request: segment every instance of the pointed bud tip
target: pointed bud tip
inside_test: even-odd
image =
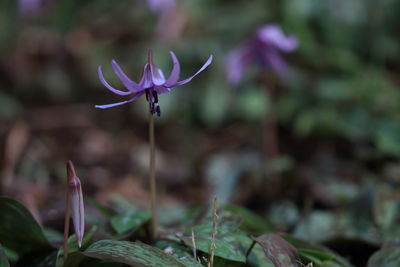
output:
[[[148,60],[147,58],[148,63],[153,63],[152,50],[153,49],[148,49]]]
[[[70,160],[68,160],[67,163],[67,172],[68,180],[70,180],[76,176],[76,174],[74,166],[72,161]]]

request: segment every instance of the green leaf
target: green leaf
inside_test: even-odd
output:
[[[400,129],[399,125],[395,122],[389,121],[384,121],[379,124],[376,128],[374,128],[375,133],[374,140],[377,147],[382,151],[390,155],[400,157]]]
[[[137,212],[133,211],[127,211],[125,212],[120,214],[116,216],[111,218],[111,224],[114,230],[119,234],[134,230],[138,228],[146,222],[151,218],[151,215],[149,211],[141,211]]]
[[[247,262],[244,253],[238,248],[233,245],[225,239],[215,239],[215,247],[214,252],[215,256],[223,258],[228,260],[240,262]],[[195,243],[197,250],[201,251],[208,254],[209,253],[210,245],[211,240],[206,238],[200,237],[195,236]],[[182,239],[185,243],[189,247],[193,248],[192,240],[188,237],[183,237]]]
[[[86,201],[87,202],[94,207],[105,216],[109,217],[116,216],[118,213],[114,210],[102,204],[90,197],[86,197],[85,199]]]
[[[336,257],[332,254],[327,252],[309,249],[298,249],[299,254],[302,259],[308,259],[309,262],[313,262],[315,264],[321,264],[325,261],[330,261],[334,259]]]
[[[275,266],[271,261],[271,260],[266,257],[264,252],[261,246],[257,243],[256,243],[252,249],[247,259],[247,260],[246,264],[253,267],[275,267]],[[248,249],[249,249],[253,242],[253,240],[243,232],[239,232],[234,234],[234,238],[238,241],[240,242],[242,248],[246,253]]]
[[[81,252],[77,251],[68,255],[68,257],[66,261],[63,266],[64,267],[75,267],[79,266],[80,262],[85,259],[85,257]],[[58,262],[60,262],[59,260]]]
[[[236,215],[235,215],[228,211],[223,210],[218,214],[217,227],[217,237],[221,237],[227,234],[229,234],[238,230],[242,223],[242,218]],[[196,237],[209,238],[212,234],[212,222],[211,213],[202,219],[203,223],[199,223],[192,227],[187,227],[184,233],[185,236],[191,236],[191,231],[193,230]]]
[[[10,266],[7,258],[5,254],[1,245],[0,243],[0,267],[8,267]]]
[[[311,262],[314,264],[322,266],[337,266],[346,267],[351,266],[347,261],[327,248],[320,245],[318,245],[301,240],[288,235],[281,236],[287,241],[293,245],[297,249],[300,258],[305,265]]]
[[[51,243],[62,243],[63,241],[63,234],[54,229],[48,228],[43,228],[43,232],[47,240]]]
[[[277,266],[298,267],[298,254],[296,248],[294,247],[280,236],[275,234],[265,234],[253,239],[255,240],[263,249],[266,256]]]
[[[224,210],[231,212],[236,215],[243,219],[241,226],[241,229],[245,229],[253,233],[261,233],[270,231],[272,227],[265,219],[249,210],[243,207],[236,206],[232,205],[224,206]]]
[[[383,186],[383,185],[376,189],[373,207],[373,213],[375,221],[382,230],[384,234],[386,239],[392,239],[396,237],[396,230],[398,229],[397,225],[397,221],[400,217],[400,204],[398,200],[399,198],[399,193],[395,192],[397,191],[388,186]]]
[[[4,246],[21,254],[33,252],[39,252],[50,251],[54,249],[47,240],[41,228],[26,208],[20,203],[12,199],[4,197],[0,197],[0,243],[4,245]]]
[[[156,246],[161,249],[166,253],[171,255],[185,264],[185,266],[190,267],[202,267],[202,266],[199,262],[195,260],[191,252],[185,247],[175,242],[170,242],[160,241],[158,242],[157,242]]]
[[[92,226],[84,235],[82,242],[82,248],[80,249],[87,247],[94,236],[98,229],[98,227],[96,226]],[[77,240],[75,234],[74,234],[68,238],[68,257],[76,252],[80,250],[78,246]],[[63,266],[63,260],[64,250],[63,246],[61,247],[60,247],[57,253],[57,257],[55,267],[59,267]]]
[[[173,267],[185,267],[184,263],[156,248],[140,242],[135,242],[108,240],[102,240],[93,244],[81,254],[89,257],[123,263],[133,266],[160,267],[166,266]]]
[[[400,245],[398,242],[394,242],[394,244],[388,244],[386,245],[381,249],[373,254],[370,258],[368,262],[368,267],[378,267],[382,266],[387,267],[396,267],[400,266]]]

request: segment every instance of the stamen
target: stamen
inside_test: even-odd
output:
[[[158,103],[158,95],[156,91],[152,91],[152,94],[154,99],[154,103]]]
[[[160,107],[158,104],[156,107],[156,112],[158,117],[160,117],[161,113]]]
[[[145,90],[146,98],[147,101],[149,101],[149,94],[148,90]]]

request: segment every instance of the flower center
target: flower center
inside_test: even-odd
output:
[[[152,88],[148,88],[145,92],[146,96],[146,99],[149,104],[149,108],[152,115],[153,114],[157,113],[157,116],[160,116],[161,112],[160,107],[158,103],[158,95],[156,91]]]

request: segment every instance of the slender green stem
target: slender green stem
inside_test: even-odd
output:
[[[266,112],[263,124],[263,144],[264,152],[266,159],[269,163],[274,160],[278,156],[279,152],[278,141],[278,130],[276,114],[275,115],[276,109],[274,104],[276,100],[275,91],[272,85],[265,87],[268,98],[265,100],[270,103],[268,109]]]
[[[157,238],[157,215],[156,196],[156,192],[155,169],[155,152],[154,129],[154,121],[153,114],[149,113],[149,140],[150,144],[149,173],[150,192],[151,196],[151,214],[152,212],[151,226],[152,238],[155,239]]]
[[[214,258],[215,242],[217,231],[217,206],[218,206],[216,197],[214,197],[213,205],[212,222],[212,233],[210,245],[210,252],[208,262],[208,267],[214,267]]]

